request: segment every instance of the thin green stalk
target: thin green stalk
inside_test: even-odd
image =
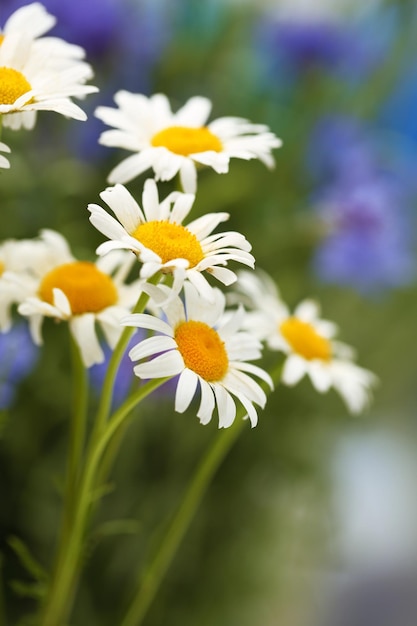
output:
[[[110,358],[100,398],[100,401],[94,425],[94,429],[92,437],[92,441],[96,441],[102,431],[110,412],[113,394],[114,383],[121,360],[125,352],[131,337],[134,331],[134,327],[125,327],[113,352]],[[140,295],[136,305],[131,313],[143,313],[150,296],[143,292]],[[162,274],[159,272],[148,280],[149,283],[156,284],[160,281]]]
[[[152,602],[185,534],[190,525],[211,481],[222,462],[232,447],[246,423],[243,419],[245,412],[242,407],[237,413],[235,421],[231,427],[223,431],[216,437],[212,446],[207,452],[201,461],[186,491],[183,499],[153,559],[140,578],[137,592],[120,626],[140,626]],[[274,383],[279,380],[282,367],[281,364],[272,375]]]
[[[47,601],[44,607],[40,621],[43,626],[61,626],[65,624],[70,611],[78,578],[87,524],[91,505],[94,500],[94,494],[97,476],[100,470],[100,463],[107,447],[113,436],[126,420],[131,410],[142,400],[160,385],[168,379],[152,379],[129,397],[113,415],[105,426],[102,433],[90,450],[85,465],[85,470],[81,478],[74,511],[73,522],[68,534],[65,548],[48,595]]]
[[[71,417],[68,456],[65,485],[61,529],[54,569],[55,574],[60,570],[62,560],[65,559],[66,544],[75,517],[77,490],[82,468],[86,426],[88,395],[88,385],[86,369],[82,360],[80,350],[70,332],[70,340],[73,384],[73,412]]]
[[[214,444],[208,451],[202,460],[187,490],[179,508],[154,558],[141,579],[139,590],[120,626],[139,626],[142,622],[144,617],[158,590],[162,580],[175,554],[216,471],[237,438],[245,423],[242,418],[243,410],[231,427],[220,433],[216,438]]]
[[[80,350],[71,334],[71,350],[73,374],[73,414],[71,424],[69,450],[67,484],[68,502],[69,514],[72,509],[78,482],[82,467],[82,460],[84,448],[86,427],[88,396],[88,382],[86,369],[82,360]]]

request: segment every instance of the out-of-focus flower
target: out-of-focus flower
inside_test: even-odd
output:
[[[250,252],[251,246],[242,234],[234,232],[211,234],[217,225],[230,217],[227,213],[206,214],[183,227],[182,222],[191,209],[195,195],[173,192],[160,203],[157,186],[153,179],[148,179],[145,183],[142,199],[143,211],[126,188],[120,184],[101,192],[101,197],[109,206],[118,219],[115,219],[99,206],[94,204],[88,206],[91,223],[111,240],[98,246],[97,252],[106,254],[110,250],[125,248],[133,251],[142,263],[141,278],[148,278],[160,271],[174,274],[174,291],[178,293],[185,279],[191,281],[205,298],[212,299],[212,288],[201,272],[207,272],[226,285],[231,284],[236,278],[236,274],[224,266],[231,260],[253,267],[254,259]]]
[[[5,30],[0,43],[0,113],[3,118],[3,124],[16,130],[22,127],[29,129],[34,127],[37,110],[50,110],[78,120],[85,120],[86,116],[82,109],[72,102],[71,97],[82,97],[99,89],[84,83],[93,76],[91,67],[80,59],[84,53],[82,49],[52,37],[38,37],[51,22],[43,7],[35,3],[19,10],[9,18],[5,26]]]
[[[247,272],[240,272],[237,287],[251,302],[253,313],[248,311],[245,324],[259,339],[266,342],[270,349],[283,352],[286,356],[282,374],[282,383],[291,386],[297,384],[305,375],[309,377],[315,389],[321,393],[327,392],[332,386],[340,395],[351,413],[360,413],[369,403],[371,390],[378,380],[373,373],[356,365],[353,361],[354,353],[350,347],[336,340],[337,327],[334,323],[320,318],[318,304],[311,300],[301,301],[292,314],[281,299],[278,290],[270,279],[265,280],[262,274],[251,274]]]
[[[6,168],[6,169],[10,168],[10,163],[8,159],[2,155],[0,155],[0,168]],[[0,152],[4,152],[9,153],[11,152],[10,148],[4,143],[0,141]]]
[[[33,239],[8,239],[0,244],[0,331],[9,330],[12,320],[11,306],[19,303],[27,296],[33,293],[38,282],[38,277],[43,271],[47,271],[61,246],[61,238],[52,231],[45,228],[41,233],[39,238]]]
[[[12,329],[5,333],[0,333],[0,409],[3,410],[9,408],[14,400],[16,389],[19,384],[33,369],[37,361],[39,350],[32,340],[28,329],[25,323],[20,322],[12,327]]]
[[[112,348],[116,344],[121,332],[120,319],[128,313],[140,295],[140,289],[137,282],[127,285],[123,284],[133,261],[130,255],[121,251],[117,251],[100,259],[96,263],[75,260],[70,251],[66,240],[55,232],[56,243],[55,258],[51,259],[48,269],[43,263],[42,270],[33,266],[33,271],[37,273],[37,279],[34,283],[32,293],[25,298],[17,309],[20,314],[29,318],[30,327],[34,340],[38,345],[42,343],[41,328],[44,316],[68,321],[71,333],[79,347],[84,364],[87,368],[104,360],[104,354],[99,342],[95,328],[96,322],[100,324],[107,342]]]
[[[150,357],[154,357],[135,366],[134,371],[139,378],[150,379],[179,375],[175,400],[175,411],[182,413],[189,407],[199,385],[201,393],[201,401],[197,415],[203,425],[210,421],[216,405],[221,429],[229,427],[235,419],[236,407],[233,396],[243,405],[253,427],[257,422],[257,414],[254,404],[264,407],[266,400],[265,392],[250,376],[258,377],[272,386],[272,382],[266,371],[246,361],[257,359],[261,356],[261,344],[253,335],[240,330],[246,312],[241,308],[231,316],[225,316],[225,296],[216,288],[214,302],[209,303],[201,298],[193,285],[186,283],[184,287],[185,303],[179,297],[169,298],[167,288],[148,285],[149,292],[155,301],[170,301],[161,307],[166,316],[167,321],[145,314],[129,315],[121,322],[125,325],[154,330],[158,334],[139,343],[130,352],[131,361],[141,361]]]
[[[385,289],[408,285],[416,277],[415,238],[411,224],[411,219],[407,211],[408,198],[403,188],[394,181],[381,175],[357,184],[345,184],[335,185],[328,189],[316,203],[316,214],[322,225],[323,238],[316,250],[313,260],[313,266],[320,279],[327,282],[353,287],[365,295],[373,294]]]
[[[372,13],[371,3],[365,8],[351,2],[303,2],[282,2],[276,4],[264,13],[257,26],[256,37],[259,48],[264,52],[265,61],[271,72],[279,71],[288,77],[293,73],[306,72],[317,69],[337,72],[338,77],[360,77],[378,62],[387,49],[387,42],[377,37],[370,38],[366,34],[368,27],[367,20],[375,22],[375,17]]]
[[[365,127],[358,119],[350,116],[336,115],[328,115],[321,118],[313,129],[308,143],[306,161],[309,172],[319,182],[326,184],[331,180],[345,181],[343,183],[356,183],[370,178],[382,167],[378,162],[376,139],[369,128]]]
[[[150,168],[154,169],[156,180],[172,180],[178,173],[185,192],[195,193],[197,181],[197,166],[207,166],[212,168],[218,173],[228,173],[230,158],[258,159],[271,168],[275,165],[271,153],[272,149],[280,147],[282,142],[265,125],[253,124],[244,119],[235,117],[222,117],[206,125],[211,109],[211,101],[203,97],[193,97],[174,114],[166,95],[156,94],[148,98],[144,95],[120,90],[115,96],[115,101],[119,108],[97,107],[95,115],[105,123],[115,128],[102,133],[99,140],[103,145],[122,148],[136,153],[125,159],[110,172],[109,183],[126,183]]]

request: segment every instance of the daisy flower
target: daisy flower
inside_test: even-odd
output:
[[[198,166],[210,166],[218,173],[228,173],[230,158],[235,157],[247,160],[256,158],[272,169],[274,165],[271,149],[281,147],[281,141],[264,125],[252,124],[248,120],[236,117],[222,117],[207,124],[211,109],[211,102],[206,98],[197,96],[192,98],[174,114],[171,109],[170,104],[166,96],[162,94],[156,94],[149,97],[120,90],[114,98],[118,108],[98,107],[95,112],[96,117],[115,129],[103,132],[99,140],[101,144],[112,147],[119,147],[136,153],[128,157],[112,170],[108,179],[110,183],[126,183],[150,168],[154,169],[156,180],[170,180],[179,174],[183,190],[192,193],[196,192],[196,170]]]
[[[219,428],[227,428],[233,423],[236,413],[235,398],[244,406],[253,428],[257,423],[257,414],[254,404],[264,407],[266,402],[266,394],[258,383],[253,380],[252,376],[262,379],[272,387],[272,380],[264,370],[248,362],[261,357],[261,343],[251,334],[240,330],[245,313],[242,308],[229,315],[225,315],[225,297],[219,289],[214,290],[214,301],[209,304],[199,295],[193,284],[185,283],[184,288],[184,302],[177,296],[161,307],[166,317],[166,321],[150,314],[131,314],[121,321],[123,325],[153,330],[158,334],[140,342],[129,351],[131,361],[143,361],[133,367],[137,377],[145,379],[179,376],[175,395],[175,410],[180,413],[187,410],[199,386],[201,395],[200,404],[197,414],[202,424],[208,424],[217,405]],[[147,285],[147,289],[154,300],[167,301],[167,287]]]
[[[110,254],[94,263],[74,259],[64,238],[57,233],[53,233],[55,246],[54,254],[47,264],[43,263],[33,269],[38,278],[33,284],[32,294],[26,297],[18,308],[20,314],[29,318],[31,334],[36,344],[42,344],[41,327],[44,316],[68,321],[71,333],[79,347],[82,359],[86,367],[102,362],[105,356],[97,336],[96,321],[100,325],[106,340],[110,347],[115,347],[121,333],[120,319],[130,312],[140,293],[137,282],[125,286],[124,281],[131,266],[131,256],[121,251]]]
[[[2,155],[0,155],[0,168],[6,168],[6,169],[10,168],[10,163],[8,159]],[[9,147],[5,144],[2,142],[0,142],[0,152],[5,152],[10,153],[11,151]]]
[[[178,293],[185,279],[193,283],[200,293],[209,300],[212,299],[212,288],[202,273],[206,271],[227,286],[236,280],[236,274],[225,266],[230,259],[253,267],[254,259],[250,252],[251,246],[244,236],[234,231],[211,234],[217,225],[229,217],[228,213],[218,213],[208,214],[197,219],[184,226],[182,222],[191,209],[195,196],[174,191],[160,203],[156,183],[152,178],[145,182],[142,200],[143,211],[124,185],[119,184],[105,190],[100,195],[118,218],[114,218],[101,207],[95,204],[88,205],[91,223],[111,240],[100,245],[97,250],[98,255],[114,249],[121,248],[132,250],[143,264],[141,270],[141,277],[147,279],[159,271],[174,274],[173,292]]]
[[[286,355],[282,375],[282,383],[291,386],[296,384],[307,374],[316,390],[322,393],[326,392],[332,387],[340,394],[350,412],[359,413],[369,404],[372,388],[377,382],[377,377],[371,372],[353,363],[354,352],[351,347],[335,339],[338,329],[334,323],[320,318],[319,304],[312,300],[305,300],[298,305],[292,314],[280,298],[278,290],[270,277],[261,273],[257,276],[246,272],[239,273],[238,288],[245,293],[254,310],[247,314],[246,325],[259,339],[266,342],[270,349],[282,352]]]
[[[62,247],[61,237],[53,231],[45,230],[41,232],[39,239],[7,239],[0,244],[0,331],[4,332],[10,328],[12,320],[11,308],[13,304],[18,304],[35,291],[39,275],[50,266],[57,253]],[[65,258],[70,258],[69,249]]]
[[[37,110],[52,110],[65,116],[84,121],[86,116],[82,109],[72,102],[71,97],[81,97],[99,90],[95,87],[85,84],[92,76],[91,66],[80,60],[84,52],[77,46],[73,46],[60,39],[51,37],[37,37],[53,25],[48,14],[36,3],[20,10],[10,17],[0,38],[0,114],[3,118],[3,124],[16,130],[22,127],[29,129],[34,127]]]

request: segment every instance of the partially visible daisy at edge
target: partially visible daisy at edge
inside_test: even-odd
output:
[[[202,216],[184,226],[182,222],[190,211],[194,200],[194,195],[180,192],[173,192],[160,202],[156,182],[152,179],[146,179],[142,197],[142,209],[127,189],[121,184],[108,188],[99,195],[106,202],[117,218],[113,217],[99,205],[89,204],[90,222],[110,240],[97,247],[97,254],[106,254],[111,250],[123,248],[134,251],[142,265],[140,272],[141,278],[148,279],[159,271],[174,274],[173,293],[178,293],[187,278],[207,300],[213,299],[212,287],[201,272],[207,272],[222,283],[228,286],[236,280],[236,274],[228,268],[224,267],[229,261],[237,261],[253,268],[255,258],[250,254],[251,246],[243,235],[233,231],[211,234],[218,224],[228,219],[228,213],[213,213]]]
[[[281,146],[282,142],[264,124],[254,124],[240,117],[221,117],[207,124],[212,105],[209,99],[199,96],[192,97],[176,113],[172,112],[168,98],[162,94],[155,94],[149,97],[142,94],[132,93],[123,90],[116,93],[114,99],[118,108],[99,106],[94,115],[115,129],[102,132],[99,142],[105,146],[121,148],[135,153],[125,159],[112,170],[108,178],[110,183],[126,183],[150,168],[154,171],[156,180],[169,181],[179,173],[181,185],[185,192],[195,193],[197,184],[197,168],[201,166],[211,167],[218,173],[228,173],[230,158],[238,158],[246,160],[258,159],[271,169],[275,163],[270,151]]]
[[[283,352],[286,356],[281,379],[284,384],[294,387],[306,374],[318,392],[325,393],[332,387],[339,393],[351,413],[357,414],[363,411],[370,403],[372,389],[379,381],[372,372],[357,365],[353,362],[355,354],[351,347],[335,339],[338,329],[334,323],[320,318],[320,310],[317,302],[307,299],[301,302],[292,313],[283,301],[273,280],[265,273],[259,271],[255,273],[239,272],[237,285],[239,292],[245,294],[252,307],[246,317],[246,327],[251,331],[272,350]]]
[[[52,230],[44,229],[37,238],[16,239],[10,238],[0,242],[0,332],[8,331],[12,324],[13,306],[22,302],[28,295],[32,295],[36,290],[39,278],[54,262],[58,255],[66,260],[70,258],[69,250],[63,251],[62,237]]]
[[[2,168],[6,169],[10,168],[10,163],[8,159],[2,155],[0,153],[0,168]],[[11,152],[10,148],[5,143],[1,142],[0,142],[0,152],[4,152],[9,153]]]
[[[232,425],[236,415],[235,398],[242,404],[253,427],[257,424],[258,417],[254,403],[263,408],[266,402],[266,394],[258,383],[253,380],[254,376],[266,382],[272,388],[273,384],[269,374],[259,367],[247,362],[260,358],[262,345],[251,333],[240,330],[245,314],[244,308],[240,308],[231,315],[225,315],[225,295],[218,289],[214,288],[215,300],[210,304],[202,298],[191,283],[185,283],[184,288],[184,302],[177,296],[161,307],[167,321],[149,314],[131,314],[121,321],[123,325],[153,330],[158,334],[140,342],[129,351],[131,361],[143,361],[134,366],[134,372],[139,378],[148,379],[179,376],[175,396],[175,410],[181,414],[188,408],[199,387],[200,391],[200,403],[197,416],[202,424],[207,424],[211,419],[216,406],[219,420],[219,428],[226,428]],[[167,301],[167,286],[144,285],[145,289],[155,301]]]
[[[21,128],[32,129],[35,124],[37,111],[42,110],[54,111],[68,117],[83,121],[87,118],[83,110],[70,99],[73,97],[82,98],[87,95],[99,91],[97,87],[84,84],[94,75],[90,65],[79,59],[78,47],[72,46],[56,38],[35,39],[24,30],[3,35],[0,41],[0,113],[3,125],[16,130]]]
[[[18,312],[28,318],[32,336],[36,344],[42,344],[41,328],[44,317],[67,321],[72,335],[79,347],[84,366],[89,367],[104,360],[105,356],[97,336],[96,323],[100,325],[107,343],[114,349],[123,329],[120,324],[120,319],[130,313],[140,294],[139,282],[135,281],[127,286],[124,282],[132,266],[132,256],[125,252],[117,251],[99,259],[95,262],[76,260],[71,253],[66,240],[59,233],[54,233],[56,240],[55,258],[51,259],[47,267],[43,266],[33,287],[32,294],[27,296],[18,307]]]

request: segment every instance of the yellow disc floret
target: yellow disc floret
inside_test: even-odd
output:
[[[0,259],[0,275],[1,277],[4,272],[5,268],[5,264]]]
[[[221,152],[223,148],[222,144],[218,137],[211,132],[207,127],[203,127],[195,128],[179,126],[173,126],[164,129],[155,134],[150,141],[153,147],[164,147],[176,154],[186,156],[202,152],[209,151]]]
[[[302,321],[295,317],[290,317],[283,322],[280,326],[280,330],[285,339],[296,353],[308,360],[318,359],[325,361],[329,361],[332,355],[331,344],[327,339],[318,334],[311,324]]]
[[[70,303],[72,313],[76,315],[86,313],[96,313],[116,303],[118,298],[117,290],[111,278],[96,267],[93,263],[81,261],[75,261],[57,267],[46,274],[41,282],[38,292],[39,298],[53,305],[53,289],[57,288],[63,291]]]
[[[0,67],[0,104],[12,105],[19,97],[32,90],[32,87],[23,74],[13,68],[5,67]]]
[[[212,328],[203,322],[191,320],[180,324],[175,331],[175,339],[186,366],[204,379],[209,382],[219,381],[224,377],[227,372],[229,364],[228,358],[224,343],[216,331]]]
[[[165,221],[153,221],[140,224],[131,235],[146,247],[156,253],[161,259],[163,264],[176,259],[186,259],[189,263],[189,267],[195,267],[204,257],[202,248],[196,236],[182,225]]]

